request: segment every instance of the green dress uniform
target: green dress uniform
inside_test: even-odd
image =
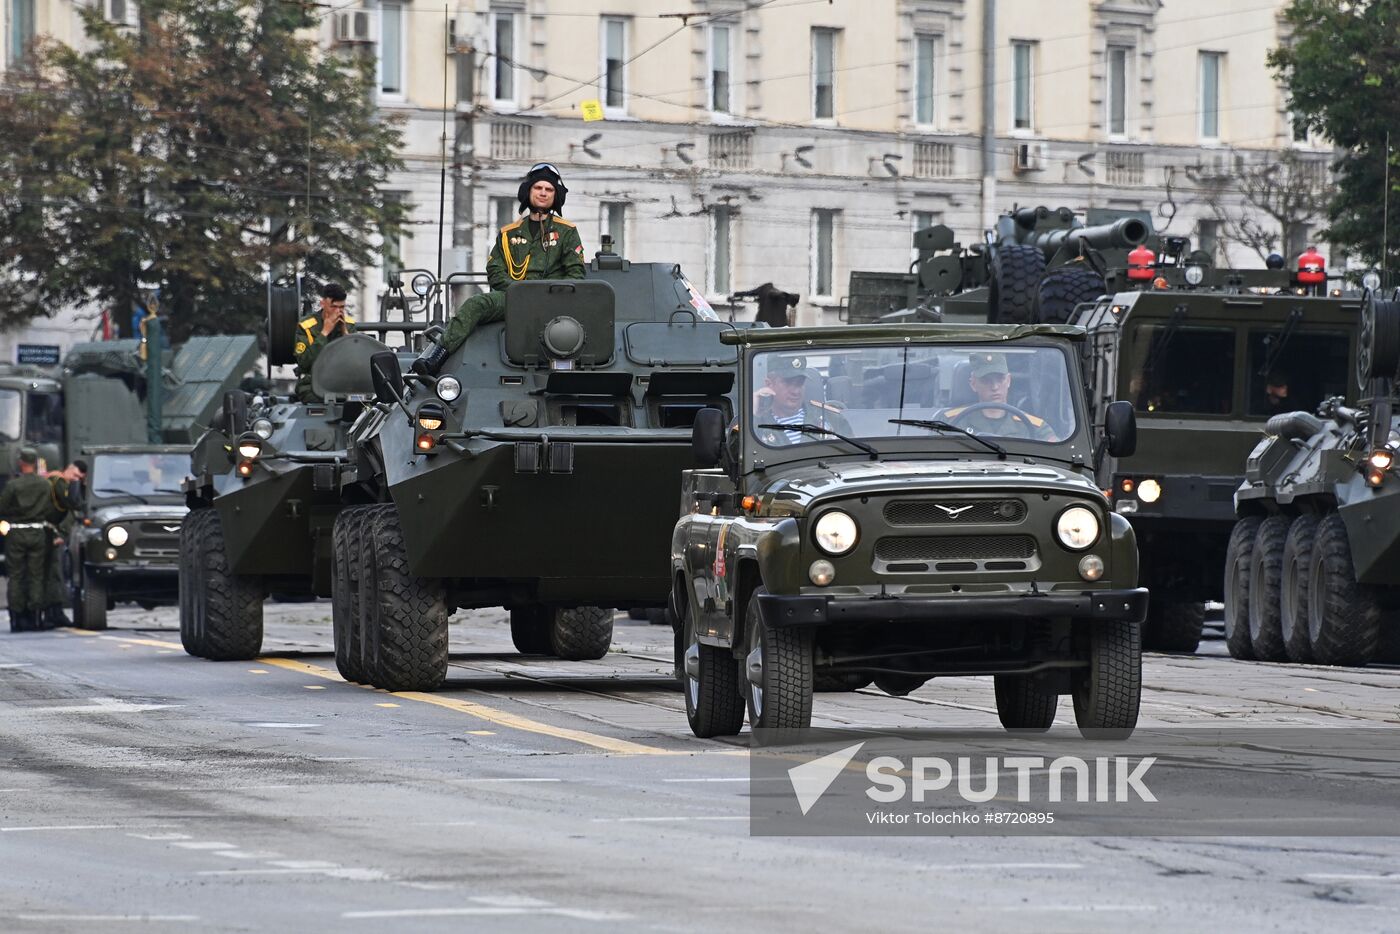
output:
[[[46,479],[34,473],[23,473],[10,479],[0,494],[0,518],[9,523],[9,530],[5,537],[5,554],[8,577],[8,603],[12,619],[18,614],[30,625],[37,625],[36,615],[46,604],[46,587],[45,564],[53,532],[47,521],[52,507],[52,488]]]
[[[561,217],[549,215],[537,223],[523,218],[501,228],[487,263],[487,276],[491,291],[469,297],[458,307],[439,343],[448,353],[457,350],[478,324],[501,320],[505,312],[505,291],[516,282],[545,279],[581,279],[585,277],[584,250],[576,226]]]
[[[67,479],[59,475],[46,478],[50,486],[50,508],[46,519],[54,528],[50,534],[65,539],[65,544],[54,546],[50,538],[46,558],[46,597],[44,604],[46,611],[54,614],[56,622],[65,623],[57,618],[68,601],[68,593],[62,577],[62,557],[68,535],[73,523],[70,485]]]
[[[1031,439],[1041,441],[1054,441],[1058,440],[1052,428],[1043,419],[1027,413],[1023,416],[1006,409],[999,419],[991,414],[996,409],[988,408],[967,412],[973,406],[961,406],[946,410],[944,418],[953,424],[967,429],[979,435],[997,437]],[[1000,403],[988,403],[987,406],[996,406]]]
[[[353,319],[347,315],[343,317],[341,325],[334,329],[330,335],[324,335],[323,315],[319,312],[298,322],[299,331],[294,348],[297,378],[295,389],[296,396],[301,402],[310,403],[323,401],[312,391],[311,376],[312,368],[317,357],[333,340],[356,329]]]

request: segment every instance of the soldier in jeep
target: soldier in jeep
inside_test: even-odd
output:
[[[773,368],[767,373],[764,386],[754,394],[754,412],[757,425],[814,425],[841,434],[852,434],[852,429],[837,403],[816,398],[809,381],[811,372],[808,360],[800,355],[776,359]],[[796,444],[812,436],[797,429],[757,428],[758,436],[763,443],[770,446]]]
[[[1005,355],[1000,353],[974,353],[969,358],[970,367],[969,384],[979,400],[973,404],[947,409],[944,415],[950,422],[980,435],[1025,438],[1051,442],[1059,440],[1053,430],[1044,419],[1022,410],[1007,401],[1013,381]]]

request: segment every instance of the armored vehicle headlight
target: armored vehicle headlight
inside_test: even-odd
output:
[[[1195,286],[1199,285],[1203,282],[1205,275],[1205,268],[1199,265],[1189,264],[1184,267],[1183,273],[1185,281],[1190,285]]]
[[[1056,534],[1063,545],[1070,550],[1082,550],[1091,546],[1099,537],[1100,523],[1093,511],[1083,506],[1072,506],[1061,513],[1056,522]]]
[[[831,555],[840,555],[849,552],[856,544],[858,537],[858,528],[854,519],[846,513],[839,510],[832,510],[823,514],[817,521],[814,528],[815,541],[819,548]]]
[[[1381,285],[1381,279],[1379,273],[1374,270],[1370,270],[1363,275],[1361,281],[1363,288],[1371,291],[1375,291],[1379,289]]]
[[[118,525],[111,525],[106,530],[106,537],[109,544],[119,547],[125,544],[129,538],[129,534],[125,527]]]
[[[262,439],[256,435],[251,434],[243,436],[239,439],[237,447],[239,455],[242,459],[249,461],[258,459],[262,453]]]
[[[8,535],[10,528],[10,523],[6,520],[0,520],[0,536]]]
[[[260,418],[253,421],[251,427],[252,432],[257,435],[260,439],[265,440],[269,439],[273,433],[273,425],[271,421],[265,418]]]
[[[413,292],[420,297],[425,297],[432,291],[434,280],[432,276],[427,273],[420,272],[411,279],[410,286]]]
[[[459,380],[451,376],[443,376],[438,379],[435,386],[436,395],[442,400],[449,403],[456,401],[461,396],[462,388]]]
[[[417,418],[418,427],[430,431],[441,429],[444,419],[435,415],[427,413],[420,413]]]
[[[1150,504],[1154,503],[1160,499],[1162,493],[1162,489],[1160,483],[1154,479],[1149,478],[1141,481],[1137,487],[1137,495],[1140,500],[1145,503]]]

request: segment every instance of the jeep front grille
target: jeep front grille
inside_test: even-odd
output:
[[[1039,568],[1035,539],[1031,536],[1015,535],[951,535],[947,536],[887,537],[877,540],[874,550],[874,570],[883,573],[973,572],[986,571],[1024,571]]]
[[[1023,501],[1015,499],[962,500],[951,499],[894,500],[884,507],[884,517],[889,524],[895,526],[912,526],[958,524],[1000,524],[1020,522],[1026,516],[1026,507]]]

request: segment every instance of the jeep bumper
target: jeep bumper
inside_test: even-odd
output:
[[[1147,612],[1148,592],[1146,588],[1106,591],[1011,595],[930,595],[871,597],[852,595],[792,595],[758,594],[759,608],[765,622],[774,627],[827,625],[848,622],[901,621],[936,623],[984,620],[1061,618],[1142,622]]]

